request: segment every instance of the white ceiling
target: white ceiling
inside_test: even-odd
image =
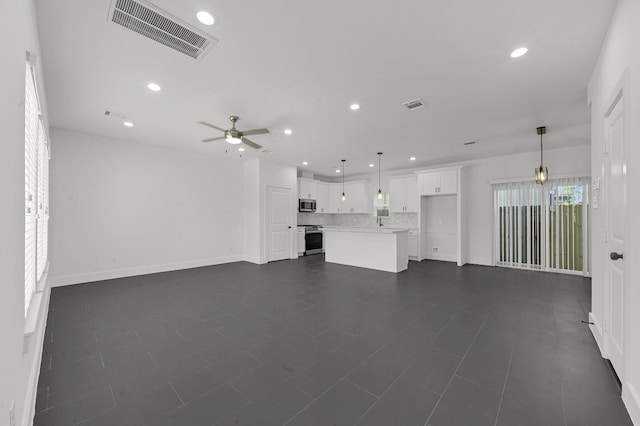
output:
[[[36,0],[50,121],[53,126],[234,158],[239,156],[237,148],[222,141],[205,144],[199,140],[221,135],[195,122],[203,120],[227,129],[229,115],[240,115],[239,130],[266,126],[273,133],[250,138],[275,153],[268,157],[331,178],[344,157],[347,175],[369,172],[368,163],[377,163],[376,152],[383,151],[383,169],[389,170],[536,150],[540,147],[535,128],[546,124],[545,149],[589,143],[590,134],[586,87],[617,0],[397,0],[393,2],[326,0],[320,2],[287,0],[152,0],[154,4],[220,40],[201,63],[106,20],[110,0]],[[213,11],[218,22],[210,28],[199,23],[194,16],[201,9]],[[126,129],[119,120],[103,116],[106,109],[123,113],[137,125]],[[420,97],[428,106],[411,112],[401,103]],[[511,60],[510,51],[521,46],[529,47],[528,55]],[[145,85],[153,80],[164,88],[160,93],[150,92]],[[244,158],[266,155],[248,148]],[[348,109],[352,101],[362,104],[359,112]],[[460,142],[475,139],[477,144],[466,147]],[[294,131],[290,137],[282,133],[287,126]],[[407,161],[414,154],[416,162]]]

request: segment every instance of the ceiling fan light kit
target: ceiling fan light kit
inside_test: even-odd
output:
[[[546,127],[537,127],[537,134],[540,135],[540,156],[541,158],[539,167],[535,169],[535,173],[534,177],[537,184],[543,185],[547,182],[549,178],[548,169],[547,167],[543,166],[543,150],[542,137],[546,132]]]

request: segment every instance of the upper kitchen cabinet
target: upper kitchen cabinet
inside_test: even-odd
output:
[[[459,169],[448,169],[448,170],[421,172],[418,175],[418,184],[420,195],[447,195],[456,194],[458,190]]]
[[[342,199],[343,187],[343,183],[329,183],[329,213],[371,213],[372,206],[369,205],[368,186],[368,182],[362,181],[357,182],[344,182],[344,192],[346,197],[344,201]]]
[[[323,182],[317,182],[317,188],[316,209],[316,213],[329,213],[330,211],[329,198],[330,184]]]
[[[391,211],[394,213],[417,212],[419,204],[418,181],[416,176],[408,176],[406,177],[391,178],[389,182]]]
[[[298,178],[298,199],[310,199],[317,200],[317,181],[309,179],[303,178]]]

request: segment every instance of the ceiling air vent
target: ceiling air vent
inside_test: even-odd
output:
[[[107,20],[120,25],[197,60],[201,59],[208,50],[216,44],[218,40],[183,22],[167,12],[143,0],[112,0]]]
[[[470,141],[465,141],[461,143],[466,146],[476,144],[477,141],[475,140],[468,140]]]
[[[419,98],[417,99],[411,100],[403,103],[403,107],[404,106],[409,110],[413,110],[421,108],[425,105],[423,101]]]

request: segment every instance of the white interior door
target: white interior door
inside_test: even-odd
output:
[[[624,325],[625,312],[624,303],[625,298],[624,261],[623,257],[626,202],[626,191],[627,187],[626,176],[625,146],[627,141],[624,129],[624,105],[622,97],[618,96],[605,116],[605,138],[607,209],[606,239],[607,255],[605,271],[608,312],[605,330],[608,339],[608,356],[619,377],[623,378],[624,370],[623,354],[625,350]]]
[[[267,196],[268,202],[268,261],[276,261],[290,258],[291,230],[290,218],[291,210],[290,188],[268,187],[268,192]]]

